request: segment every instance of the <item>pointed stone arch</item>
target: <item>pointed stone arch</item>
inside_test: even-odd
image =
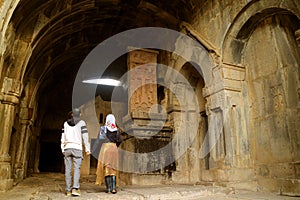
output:
[[[181,90],[186,100],[186,105],[183,106],[180,112],[181,118],[184,119],[185,123],[181,124],[180,133],[178,139],[187,143],[188,148],[184,154],[177,160],[176,165],[176,169],[179,169],[179,171],[184,171],[188,172],[185,174],[174,172],[173,178],[180,182],[195,183],[201,181],[201,174],[203,169],[201,169],[204,164],[203,159],[198,156],[201,148],[204,144],[203,143],[207,126],[205,118],[202,113],[206,113],[206,100],[203,94],[203,90],[205,86],[205,82],[204,79],[197,69],[197,67],[200,68],[197,63],[185,62],[181,67],[179,73],[187,80],[184,84],[179,82],[179,86],[184,87]],[[181,152],[180,148],[185,145],[180,145],[174,148],[175,153]],[[174,118],[178,117],[175,113]],[[189,86],[184,85],[189,83]],[[196,132],[191,130],[196,129]],[[178,145],[182,142],[177,142]],[[178,112],[177,109],[174,113]]]
[[[294,160],[299,160],[295,152],[299,152],[298,143],[293,140],[287,139],[296,137],[291,125],[297,116],[297,110],[295,105],[297,104],[297,98],[295,94],[297,91],[297,77],[300,77],[295,72],[299,71],[299,56],[296,42],[295,31],[300,29],[300,18],[299,1],[281,1],[277,0],[273,1],[262,0],[250,2],[237,16],[227,31],[222,48],[222,61],[224,66],[229,66],[238,68],[245,71],[242,81],[241,93],[243,97],[245,117],[247,133],[250,137],[246,140],[250,145],[252,168],[256,171],[268,171],[268,173],[260,172],[256,175],[255,180],[263,190],[274,191],[280,190],[282,194],[293,193],[299,193],[299,183],[295,182],[288,187],[289,183],[294,181],[295,171],[291,170],[290,174],[284,174],[285,168],[280,166],[294,166]],[[282,149],[276,151],[273,149],[274,143]],[[277,175],[271,178],[271,174]],[[280,129],[285,126],[284,130]],[[288,111],[279,109],[287,109]],[[277,174],[280,171],[283,173]]]
[[[178,107],[176,101],[174,103],[174,95],[169,94],[170,103],[176,104],[171,106],[169,111],[171,118],[174,118],[174,121],[180,121],[179,116],[185,120],[185,123],[180,125],[185,127],[180,127],[174,124],[175,133],[179,131],[180,135],[175,143],[180,146],[175,145],[173,149],[175,155],[182,155],[176,162],[176,170],[172,175],[174,181],[185,183],[192,182],[196,182],[201,180],[201,171],[200,166],[203,161],[198,156],[205,135],[203,127],[205,123],[200,113],[205,112],[206,106],[205,100],[207,96],[206,91],[209,86],[214,85],[213,68],[217,65],[211,56],[210,48],[213,51],[209,45],[201,40],[201,38],[197,38],[195,43],[195,36],[191,33],[188,33],[191,27],[186,27],[187,30],[182,31],[191,37],[188,39],[185,37],[179,37],[175,46],[176,51],[172,53],[172,57],[173,61],[172,66],[175,71],[179,72],[178,78],[174,78],[175,82],[173,83],[174,91],[182,91],[185,96],[186,101],[186,105],[182,105],[182,108]],[[190,131],[191,127],[196,127],[197,131]],[[187,146],[189,146],[189,150],[181,149]],[[195,159],[194,162],[190,162],[190,159]],[[165,75],[169,77],[173,75]],[[203,135],[199,135],[200,131]]]
[[[300,11],[296,8],[299,8],[299,1],[286,1],[276,0],[272,1],[264,0],[258,1],[253,1],[248,4],[239,14],[234,20],[232,24],[229,28],[224,38],[225,38],[223,43],[221,52],[222,58],[223,63],[237,66],[241,66],[243,51],[251,34],[255,28],[257,24],[266,18],[272,15],[281,14],[285,14],[295,16],[300,20]]]

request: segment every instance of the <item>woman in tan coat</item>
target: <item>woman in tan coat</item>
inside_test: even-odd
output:
[[[101,185],[105,180],[106,188],[106,192],[110,194],[110,192],[114,194],[117,193],[116,186],[118,171],[117,173],[118,165],[118,150],[117,148],[120,144],[122,140],[120,134],[116,125],[115,118],[113,114],[109,114],[106,118],[106,122],[104,126],[101,127],[100,132],[98,136],[101,141],[102,139],[102,144],[99,155],[98,160],[96,175],[97,175],[96,180],[96,185]]]

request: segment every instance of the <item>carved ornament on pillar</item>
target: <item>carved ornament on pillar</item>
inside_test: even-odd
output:
[[[21,124],[28,125],[32,125],[33,123],[32,119],[34,110],[33,108],[23,107],[21,107],[20,110],[20,120]]]
[[[243,67],[232,65],[224,64],[224,63],[221,65],[217,65],[219,66],[214,69],[214,79],[211,85],[208,85],[203,88],[203,93],[204,97],[207,97],[214,94],[224,90],[226,91],[241,92],[242,88],[242,83],[245,79],[245,68]]]
[[[157,86],[157,75],[156,71],[157,59],[158,51],[151,50],[145,49],[136,49],[132,48],[133,50],[128,53],[128,69],[130,70],[128,78],[128,95],[129,99],[128,106],[128,115],[123,118],[123,121],[125,125],[126,132],[135,135],[135,137],[146,138],[150,138],[162,129],[167,132],[170,132],[170,128],[165,126],[166,114],[158,113]]]
[[[6,104],[15,105],[19,103],[20,92],[21,90],[21,85],[22,85],[20,81],[12,78],[6,77],[5,77],[3,81],[2,90],[1,88],[0,97],[0,102],[4,104]]]
[[[215,52],[216,51],[211,51],[209,54],[213,60],[214,62],[215,64],[216,62],[216,66],[220,65],[221,63],[221,59],[220,55]]]
[[[295,37],[298,44],[298,47],[300,47],[300,29],[299,29],[295,31]]]
[[[128,84],[129,84],[128,88],[129,98],[130,98],[129,103],[129,113],[134,112],[149,112],[150,109],[153,109],[153,105],[157,105],[157,88],[156,81],[157,77],[156,73],[157,51],[149,50],[135,50],[128,53],[128,67],[130,71],[129,76]],[[154,108],[153,112],[157,112],[157,108]]]

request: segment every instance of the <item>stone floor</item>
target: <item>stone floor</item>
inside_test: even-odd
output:
[[[195,185],[170,185],[148,186],[121,186],[118,190],[118,194],[106,194],[104,191],[104,186],[97,186],[94,184],[95,176],[89,176],[81,177],[81,197],[69,197],[65,196],[64,191],[65,184],[64,181],[64,175],[59,173],[41,173],[39,174],[35,174],[21,182],[12,189],[6,192],[0,192],[0,200],[52,200],[69,199],[67,198],[94,200],[98,199],[121,200],[176,200],[174,199],[206,200],[210,199],[217,200],[291,200],[300,199],[299,197],[293,197],[281,196],[274,194],[270,194],[238,190],[234,190],[229,188]]]

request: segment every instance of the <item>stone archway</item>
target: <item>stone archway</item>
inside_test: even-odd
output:
[[[243,62],[246,67],[246,75],[247,86],[244,90],[248,95],[248,100],[249,104],[246,108],[249,112],[249,132],[252,136],[251,144],[254,157],[255,168],[258,172],[257,176],[259,185],[265,190],[278,191],[278,188],[283,187],[282,193],[290,193],[296,185],[286,188],[283,186],[295,178],[297,172],[289,168],[298,166],[294,162],[300,160],[299,147],[299,136],[295,130],[300,125],[297,125],[299,109],[298,106],[300,100],[297,93],[300,77],[299,78],[300,52],[291,25],[296,23],[288,16],[284,15],[276,15],[265,19],[259,24],[250,37],[244,52],[244,57]],[[279,186],[275,187],[272,185],[275,181]],[[255,56],[256,62],[252,61]],[[297,25],[300,26],[300,20]],[[259,45],[256,41],[260,41]]]
[[[249,142],[252,154],[251,158],[254,164],[253,168],[257,173],[256,179],[259,190],[272,191],[279,191],[284,194],[295,194],[299,193],[299,185],[295,169],[299,160],[299,137],[296,131],[299,117],[297,105],[299,101],[297,93],[299,86],[299,48],[296,41],[295,32],[300,28],[299,11],[295,9],[294,2],[289,2],[281,3],[278,1],[258,1],[252,3],[237,17],[227,33],[223,46],[223,61],[224,65],[234,66],[245,70],[245,77],[241,92],[246,95],[244,101],[247,124],[247,131],[249,135]]]
[[[24,75],[31,48],[29,47],[29,43],[26,39],[31,34],[27,32],[18,32],[11,21],[15,9],[19,2],[17,1],[1,5],[2,10],[1,15],[4,19],[1,25],[1,35],[0,42],[3,48],[1,53],[0,60],[1,65],[0,70],[0,79],[1,87],[0,100],[1,98],[0,110],[3,111],[1,117],[1,129],[0,160],[1,163],[0,168],[5,170],[6,174],[1,174],[0,190],[6,190],[12,187],[13,179],[18,180],[22,179],[26,175],[27,165],[26,163],[28,158],[28,152],[23,153],[23,149],[28,149],[28,137],[32,124],[31,119],[35,112],[28,105],[31,98],[24,98],[24,95],[31,94],[28,90],[31,86],[25,88],[23,80]],[[12,9],[6,10],[8,5]],[[29,26],[27,30],[31,29]]]
[[[180,123],[173,124],[175,134],[180,133],[178,138],[176,139],[181,140],[174,143],[173,152],[175,156],[181,155],[179,159],[176,162],[176,171],[172,173],[172,179],[174,182],[185,183],[195,183],[202,180],[202,169],[204,169],[206,163],[200,155],[200,150],[204,145],[205,132],[208,128],[206,110],[207,91],[214,83],[213,70],[216,65],[211,56],[206,48],[207,44],[200,41],[195,42],[190,40],[185,37],[179,37],[176,43],[175,50],[172,55],[172,59],[166,64],[170,65],[184,77],[188,82],[182,81],[180,77],[172,84],[176,91],[181,91],[180,96],[183,95],[187,102],[183,105],[179,105],[174,94],[168,92],[169,112],[170,117],[175,123],[184,120]],[[172,70],[166,71],[166,77],[171,76],[176,76]],[[190,129],[193,127],[197,127],[196,133],[192,134]],[[183,33],[189,32],[189,30],[183,30]],[[192,99],[195,94],[197,99]],[[193,35],[189,34],[193,39]],[[186,150],[182,148],[187,147]],[[182,144],[182,142],[187,144]]]
[[[292,1],[290,2],[286,1],[283,5],[280,0],[269,1],[267,0],[262,0],[260,1],[254,1],[248,4],[248,6],[244,8],[246,12],[241,12],[235,19],[232,24],[229,28],[224,38],[222,49],[222,59],[223,63],[228,64],[240,66],[242,61],[242,53],[251,34],[259,22],[272,15],[276,14],[280,14],[295,15],[300,20],[300,15],[296,8],[297,8],[296,3]]]
[[[204,80],[203,98],[207,100],[205,108],[209,123],[218,118],[216,125],[227,120],[220,134],[222,139],[210,148],[211,153],[206,170],[202,171],[201,180],[217,182],[222,185],[256,189],[266,188],[274,191],[279,190],[284,193],[299,194],[299,179],[297,170],[299,166],[298,142],[299,116],[299,54],[293,33],[299,27],[299,0],[254,0],[237,3],[233,0],[225,3],[218,1],[188,1],[176,0],[154,1],[104,1],[67,1],[50,0],[46,2],[42,1],[16,0],[18,1],[1,1],[0,6],[1,31],[0,38],[1,49],[0,60],[0,111],[0,134],[0,153],[0,190],[5,190],[11,187],[14,179],[18,181],[26,176],[26,172],[38,172],[39,140],[43,120],[48,121],[55,117],[59,121],[63,120],[72,103],[54,109],[57,98],[47,98],[55,93],[56,88],[62,94],[66,91],[66,100],[73,88],[61,86],[58,82],[66,79],[66,75],[74,73],[88,52],[105,39],[124,30],[146,26],[165,27],[175,30],[182,28],[193,38],[193,42],[180,38],[170,46],[175,47],[175,53],[165,58],[170,66],[179,72],[189,61]],[[264,164],[253,146],[263,147],[262,140],[268,146],[277,147],[287,154],[286,145],[291,151],[291,155],[286,156],[285,160],[277,155]],[[265,37],[271,34],[273,39],[267,38],[273,45],[265,44],[265,49],[254,42],[260,37],[260,32],[266,33]],[[261,55],[257,55],[258,59],[252,57],[259,48],[275,55],[273,63]],[[254,130],[258,132],[262,129],[253,126],[260,123],[269,135],[270,142],[266,142],[266,135],[252,134]],[[268,97],[263,100],[264,94],[260,94],[260,88],[267,88]],[[259,179],[259,187],[254,183],[256,172],[264,178]],[[42,117],[56,109],[56,114],[47,118]],[[268,180],[278,186],[275,190],[267,184]],[[274,73],[262,71],[267,64]],[[266,77],[265,82],[256,77],[256,73]],[[38,110],[38,106],[44,103],[50,107]],[[216,27],[221,28],[219,33],[210,35]],[[160,87],[160,96],[164,96],[164,88]],[[220,135],[214,135],[209,139],[216,139]],[[181,176],[189,173],[178,171]],[[282,173],[282,168],[286,168],[286,172]],[[268,150],[266,154],[275,153]],[[56,128],[61,125],[57,121]],[[48,92],[43,98],[43,92]],[[189,25],[183,21],[194,24]],[[178,55],[186,57],[181,59]],[[198,88],[199,94],[202,86]],[[26,150],[23,155],[22,148]],[[74,82],[70,77],[69,82]],[[274,164],[279,160],[279,165]],[[230,18],[236,15],[235,19]],[[167,103],[163,102],[167,108]]]
[[[173,121],[178,121],[183,120],[183,123],[174,124],[175,134],[179,133],[178,140],[173,147],[175,156],[178,154],[182,154],[178,160],[176,160],[176,171],[172,175],[172,180],[181,183],[196,183],[201,181],[201,172],[205,165],[205,161],[199,155],[200,150],[203,145],[204,138],[207,130],[207,120],[205,104],[206,104],[203,94],[203,88],[205,87],[205,83],[201,73],[199,73],[195,67],[200,67],[194,63],[186,62],[181,68],[179,72],[188,82],[181,82],[179,76],[176,80],[179,82],[174,82],[174,87],[180,91],[179,95],[186,99],[186,104],[182,105],[178,105],[177,99],[173,97],[174,94],[169,93],[171,101],[170,104],[173,104],[174,109],[170,111],[170,115]],[[182,146],[182,141],[187,144]],[[194,128],[198,129],[194,133]],[[181,149],[187,147],[185,150]]]

